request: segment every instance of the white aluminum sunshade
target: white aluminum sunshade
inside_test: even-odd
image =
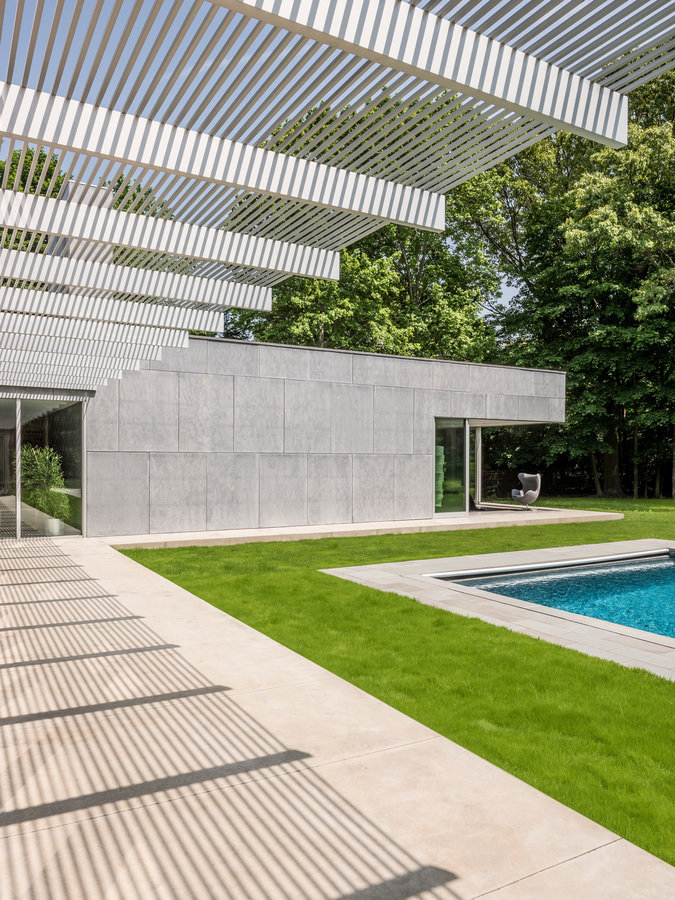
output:
[[[213,330],[226,307],[270,308],[270,287],[292,274],[336,279],[339,250],[389,221],[442,230],[446,191],[561,127],[617,146],[626,138],[626,93],[672,67],[675,59],[675,1],[579,0],[219,0],[7,0],[0,7],[0,159],[6,163],[0,189],[0,385],[87,389],[160,354],[162,346],[185,346],[188,329]]]

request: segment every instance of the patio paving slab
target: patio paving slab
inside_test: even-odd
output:
[[[3,899],[222,898],[280,900],[405,900],[412,897],[467,900],[493,892],[510,900],[533,897],[661,898],[675,893],[675,869],[109,548],[104,541],[58,539],[35,542],[36,557],[71,572],[72,598],[62,578],[56,596],[43,597],[44,584],[35,584],[28,553],[22,581],[0,587],[0,681],[1,685],[0,866]],[[6,556],[20,575],[11,545],[1,545],[0,566]]]

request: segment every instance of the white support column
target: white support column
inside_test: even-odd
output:
[[[464,419],[464,475],[465,497],[465,504],[464,511],[467,515],[469,511],[470,495],[470,467],[471,463],[470,454],[470,424],[468,419]]]
[[[21,399],[15,400],[15,498],[16,506],[15,510],[16,516],[15,522],[16,528],[16,538],[20,540],[21,534],[21,436],[22,422]]]
[[[624,146],[627,141],[627,97],[566,70],[399,0],[232,0],[212,0],[220,5],[271,24],[475,98],[484,100],[527,117],[614,147]]]
[[[384,221],[441,231],[445,228],[445,201],[442,195],[373,177],[181,128],[1,82],[0,87],[0,134],[18,140],[35,142],[75,152],[93,154],[122,163],[287,199],[303,202],[311,205],[370,216]]]
[[[318,248],[185,223],[146,215],[137,215],[113,209],[0,189],[0,226],[75,240],[85,240],[113,247],[123,247],[235,266],[247,266],[298,275],[334,280],[339,279],[339,253]]]
[[[81,502],[81,533],[83,537],[87,537],[87,501],[88,497],[87,492],[87,421],[88,399],[81,402]]]
[[[478,507],[482,501],[482,427],[475,427],[474,431],[475,435],[475,459],[474,463],[475,467],[475,494],[476,492],[475,502]]]

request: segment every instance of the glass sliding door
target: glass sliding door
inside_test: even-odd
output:
[[[16,538],[17,534],[16,505],[16,472],[15,465],[16,443],[16,401],[12,399],[0,399],[0,538]]]
[[[470,486],[469,492],[471,497],[476,505],[480,504],[482,500],[482,431],[481,427],[470,427],[470,478],[469,482]]]
[[[438,418],[435,422],[435,514],[461,514],[467,512],[467,425],[464,419]]]
[[[82,406],[80,402],[73,403],[27,399],[21,399],[21,451],[20,470],[21,492],[21,536],[48,536],[81,533],[82,521]]]

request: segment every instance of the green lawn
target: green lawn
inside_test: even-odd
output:
[[[608,509],[625,512],[624,521],[427,534],[382,536],[216,547],[128,551],[129,556],[575,809],[662,858],[675,864],[675,741],[675,685],[641,670],[631,670],[480,622],[425,606],[406,598],[365,588],[321,573],[317,569],[378,562],[641,538],[675,539],[675,504],[671,501],[599,501],[561,500],[559,505]]]

